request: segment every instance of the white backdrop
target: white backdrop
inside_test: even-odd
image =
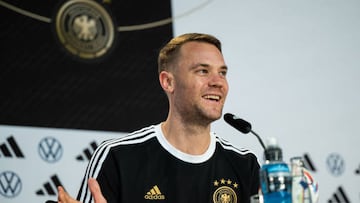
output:
[[[174,23],[175,36],[187,32],[203,32],[213,34],[222,40],[225,59],[229,68],[228,78],[230,85],[230,91],[224,112],[231,112],[251,122],[254,130],[263,137],[276,137],[283,148],[283,152],[286,160],[293,156],[308,154],[317,170],[314,175],[320,183],[320,202],[334,201],[334,195],[339,196],[339,186],[343,189],[351,202],[360,202],[360,175],[358,171],[360,167],[360,130],[358,126],[360,122],[360,1],[354,0],[274,0],[270,1],[234,0],[214,1],[173,0],[173,16],[181,16]],[[220,120],[213,125],[214,130],[240,146],[252,149],[262,160],[262,149],[253,135],[243,135]],[[340,161],[330,162],[340,170],[339,175],[334,175],[328,170],[327,161],[335,153]],[[200,5],[204,6],[184,18],[181,14]]]
[[[345,197],[351,202],[360,202],[360,142],[358,125],[360,121],[360,95],[358,91],[360,84],[360,0],[274,0],[270,1],[236,0],[215,0],[211,1],[173,0],[174,30],[176,35],[188,32],[203,32],[215,35],[223,41],[223,51],[229,70],[228,79],[231,87],[224,112],[231,112],[251,122],[254,130],[264,138],[276,137],[283,149],[284,157],[287,162],[291,156],[308,156],[315,169],[313,173],[320,185],[320,202],[344,202]],[[103,139],[122,135],[117,133],[55,129],[0,126],[0,147],[12,149],[8,139],[13,136],[24,155],[31,158],[22,159],[11,152],[12,159],[4,159],[4,153],[0,151],[0,183],[13,175],[5,173],[10,167],[22,180],[21,187],[12,187],[14,191],[1,186],[0,191],[16,192],[16,188],[22,191],[16,199],[0,196],[0,203],[27,202],[42,202],[48,199],[57,199],[46,192],[44,184],[49,183],[54,187],[51,177],[56,176],[72,195],[76,195],[77,189],[87,163],[86,158],[82,161],[77,159],[87,149],[91,149],[89,144],[95,141],[99,144]],[[260,162],[262,161],[262,148],[254,136],[242,134],[226,124],[222,119],[213,124],[214,131],[239,146],[249,148],[257,154]],[[64,148],[59,161],[49,164],[42,160],[38,150],[41,142],[46,137],[55,137]]]

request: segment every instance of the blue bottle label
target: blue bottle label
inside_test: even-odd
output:
[[[281,203],[291,203],[292,180],[292,177],[289,168],[286,164],[269,164],[262,167],[260,171],[261,187],[265,203],[274,203],[272,202]]]

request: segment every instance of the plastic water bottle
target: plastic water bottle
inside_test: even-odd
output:
[[[292,157],[290,160],[291,165],[292,177],[292,203],[313,203],[317,202],[318,198],[317,184],[313,183],[313,178],[312,178],[310,173],[304,168],[304,163],[302,157]],[[309,182],[310,179],[312,182]]]
[[[260,180],[261,190],[263,197],[264,203],[292,203],[292,180],[291,171],[289,167],[282,159],[282,150],[278,145],[275,138],[268,139],[268,143],[264,153],[265,163],[261,166],[260,171]]]
[[[292,203],[306,203],[304,202],[305,192],[304,183],[305,183],[304,179],[303,170],[303,162],[301,157],[292,157],[290,160],[291,165],[292,179]]]

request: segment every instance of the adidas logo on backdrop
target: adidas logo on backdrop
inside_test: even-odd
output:
[[[51,176],[50,180],[44,183],[43,186],[43,187],[36,191],[36,195],[41,196],[48,195],[52,196],[57,195],[57,187],[62,185],[59,179],[56,174],[52,176]]]
[[[0,152],[0,157],[2,156],[11,158],[14,157],[20,158],[24,158],[24,155],[21,150],[14,137],[13,136],[9,136],[4,143],[0,144],[0,148],[1,154]]]
[[[317,170],[314,164],[309,155],[310,154],[305,153],[303,157],[304,164],[305,168],[313,172],[316,172]]]
[[[80,161],[84,161],[85,159],[89,161],[91,158],[91,157],[95,150],[98,146],[96,142],[94,141],[90,143],[90,147],[84,149],[83,152],[76,157],[76,160]]]
[[[340,186],[339,186],[333,195],[328,201],[328,203],[350,203],[348,196],[346,195],[344,189]]]
[[[355,174],[360,175],[360,164],[359,167],[355,170]]]

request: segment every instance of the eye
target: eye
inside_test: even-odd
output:
[[[197,72],[200,74],[204,75],[208,73],[208,70],[206,69],[199,69]]]
[[[227,70],[222,70],[224,71],[220,71],[219,74],[223,76],[226,76],[227,74]]]

